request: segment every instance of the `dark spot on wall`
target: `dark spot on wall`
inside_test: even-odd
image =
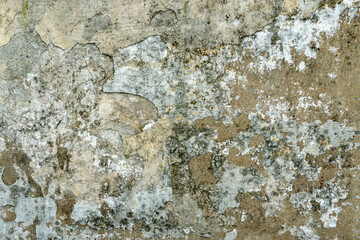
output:
[[[10,143],[7,144],[7,149],[3,151],[0,157],[0,165],[5,167],[2,175],[2,179],[5,184],[9,186],[15,183],[19,176],[15,169],[14,165],[20,168],[25,174],[28,182],[32,190],[30,194],[33,197],[43,197],[42,190],[40,186],[32,177],[32,170],[30,166],[31,159],[21,150],[20,150],[15,146]]]
[[[16,217],[15,208],[13,205],[4,205],[6,206],[2,207],[0,215],[2,219],[6,222],[10,222],[15,221]]]
[[[189,162],[189,168],[191,175],[195,182],[198,187],[209,188],[213,186],[216,182],[216,179],[212,172],[211,163],[211,153],[207,153],[204,155],[202,155],[192,159]]]
[[[39,217],[36,217],[33,222],[33,223],[24,229],[29,232],[28,237],[28,239],[36,239],[38,238],[37,233],[37,226],[40,222],[38,218]]]
[[[70,156],[69,152],[68,154],[68,149],[64,147],[58,147],[57,150],[57,156],[59,167],[62,170],[66,172],[69,170]]]
[[[59,221],[61,221],[63,225],[67,225],[73,222],[74,221],[71,217],[72,212],[74,207],[74,205],[76,202],[76,196],[69,192],[67,193],[66,193],[58,199],[56,201],[57,208],[56,217]]]

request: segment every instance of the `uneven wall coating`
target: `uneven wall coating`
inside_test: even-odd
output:
[[[52,0],[1,0],[0,5],[0,203],[0,239],[7,239],[257,239],[360,239],[360,2],[355,0],[212,0],[205,1],[119,0],[58,1]]]

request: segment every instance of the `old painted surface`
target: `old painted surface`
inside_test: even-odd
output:
[[[94,1],[23,1],[0,2],[0,145],[0,236],[6,239],[174,239],[360,239],[360,34],[359,1],[304,0],[188,1]]]

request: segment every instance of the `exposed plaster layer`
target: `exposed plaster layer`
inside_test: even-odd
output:
[[[254,1],[250,0],[242,1],[175,1],[133,1],[129,5],[125,1],[121,2],[109,0],[107,1],[73,2],[57,2],[48,4],[43,19],[36,25],[36,29],[46,43],[52,43],[67,50],[77,43],[96,42],[104,53],[113,54],[118,49],[142,40],[152,35],[164,35],[172,42],[186,45],[186,42],[191,42],[190,47],[215,47],[223,43],[232,44],[239,44],[244,36],[252,34],[272,22],[275,17],[282,13],[293,14],[297,9],[303,19],[309,16],[319,7],[321,0],[307,1],[284,1],[276,0],[266,1],[260,0]]]

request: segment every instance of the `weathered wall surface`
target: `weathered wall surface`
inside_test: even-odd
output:
[[[0,7],[0,239],[238,239],[360,239],[360,2],[355,0],[216,0],[189,1],[157,0],[81,0],[77,1],[55,0],[1,0]]]

